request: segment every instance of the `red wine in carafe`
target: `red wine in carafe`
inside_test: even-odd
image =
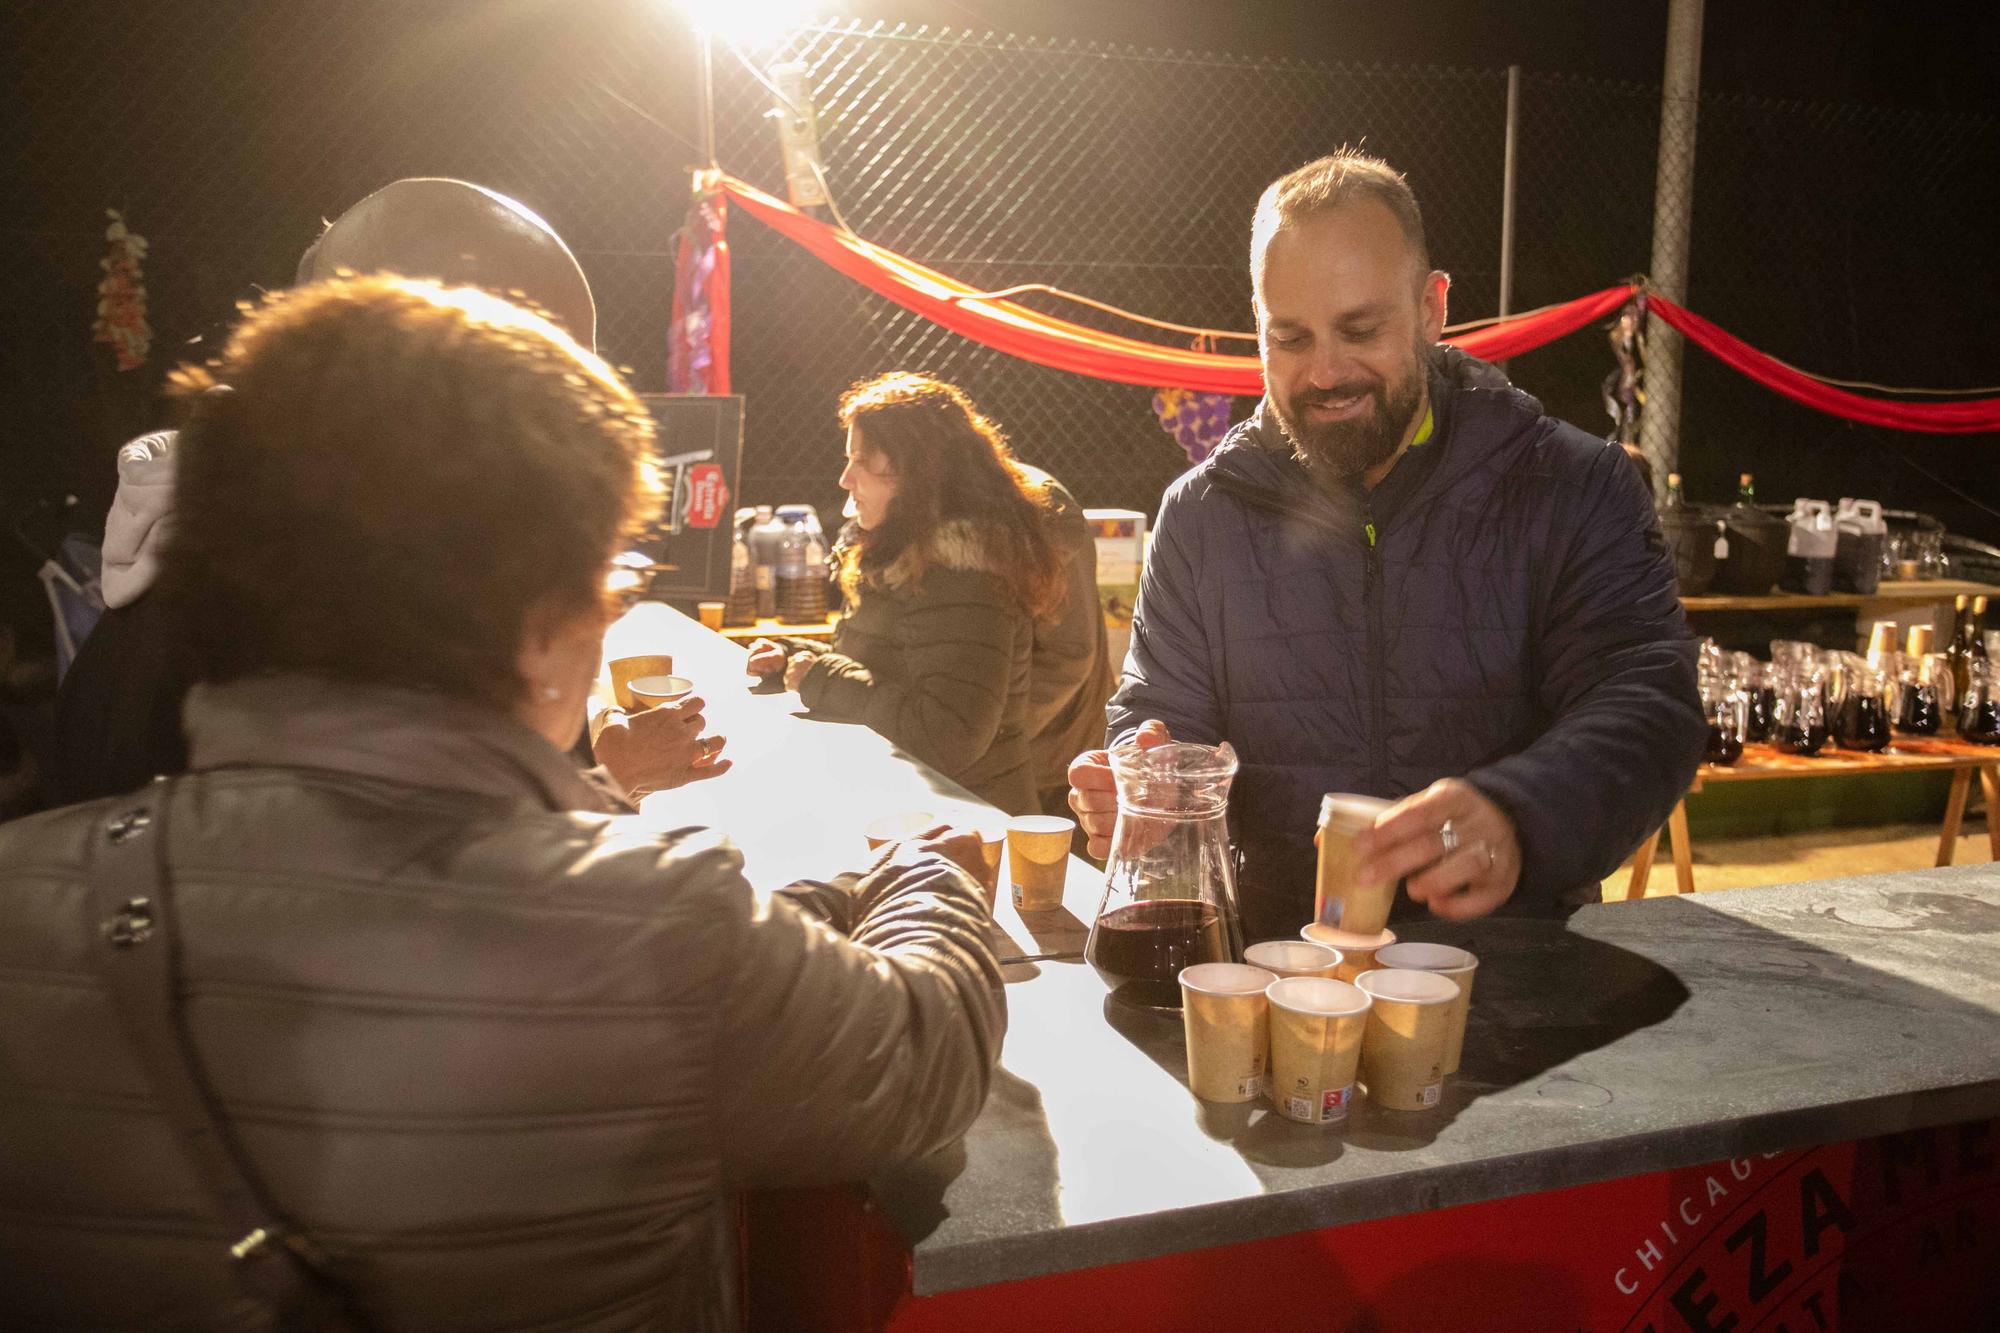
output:
[[[1108,912],[1097,921],[1087,951],[1087,959],[1112,990],[1113,998],[1129,1003],[1156,1008],[1179,1008],[1182,1001],[1177,977],[1182,969],[1200,963],[1230,960],[1222,919],[1216,906],[1194,899],[1168,899],[1137,902]]]

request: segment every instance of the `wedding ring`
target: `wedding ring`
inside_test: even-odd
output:
[[[1459,837],[1452,820],[1446,819],[1439,828],[1439,835],[1445,855],[1449,855],[1456,852],[1459,846]]]
[[[699,743],[703,758],[712,757],[718,747],[715,743],[719,738],[712,736],[704,736],[699,739]]]

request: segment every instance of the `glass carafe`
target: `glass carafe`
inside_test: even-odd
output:
[[[1984,745],[2000,745],[2000,696],[1996,696],[1996,685],[2000,685],[1999,673],[1989,659],[1974,659],[1969,663],[1968,684],[1958,706],[1959,731],[1963,740]]]
[[[1903,658],[1892,698],[1892,723],[1896,731],[1917,736],[1936,736],[1943,728],[1944,720],[1952,715],[1955,702],[1952,674],[1947,656],[1942,653],[1931,653]]]
[[[1886,696],[1888,692],[1887,679],[1883,672],[1865,664],[1857,665],[1850,663],[1843,669],[1833,731],[1833,741],[1840,749],[1865,752],[1879,752],[1888,745],[1890,734]]]
[[[1825,675],[1816,664],[1802,664],[1782,672],[1776,702],[1772,743],[1780,752],[1805,756],[1817,755],[1828,739],[1825,699]]]
[[[1227,827],[1228,794],[1239,763],[1232,747],[1179,742],[1142,749],[1128,744],[1109,753],[1120,801],[1102,898],[1088,935],[1085,956],[1120,1001],[1146,1007],[1177,1010],[1181,1001],[1177,974],[1188,965],[1239,958],[1240,942],[1232,856]]]
[[[1738,682],[1732,679],[1715,677],[1703,683],[1702,696],[1709,723],[1709,736],[1703,762],[1725,766],[1732,765],[1741,757],[1748,727],[1750,696]]]

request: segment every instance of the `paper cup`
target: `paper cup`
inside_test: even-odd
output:
[[[699,622],[706,628],[719,631],[723,628],[726,608],[726,603],[721,601],[702,601],[697,604]]]
[[[1378,949],[1397,942],[1395,932],[1386,929],[1369,935],[1343,931],[1314,922],[1301,929],[1301,939],[1335,949],[1342,954],[1342,961],[1334,976],[1341,980],[1352,983],[1362,974],[1378,966],[1376,956]]]
[[[681,699],[692,692],[692,683],[688,678],[671,675],[644,675],[632,678],[628,683],[627,690],[632,701],[628,708],[643,710]]]
[[[1052,816],[1025,816],[1012,819],[1007,826],[1008,866],[1014,904],[1018,911],[1046,911],[1061,907],[1067,871],[1067,861],[1075,826],[1073,820]]]
[[[1442,1072],[1449,1075],[1457,1072],[1460,1067],[1474,978],[1478,963],[1477,957],[1466,950],[1442,944],[1408,942],[1389,945],[1377,951],[1375,961],[1379,967],[1425,971],[1448,977],[1458,984],[1461,992],[1454,1004]]]
[[[1395,1110],[1425,1110],[1436,1106],[1441,1098],[1444,1053],[1452,1008],[1460,991],[1456,982],[1434,973],[1384,968],[1364,973],[1356,983],[1372,1000],[1362,1046],[1359,1076],[1368,1095],[1376,1105]]]
[[[891,842],[900,841],[943,823],[934,813],[926,811],[910,811],[879,817],[863,827],[863,833],[870,851],[876,850]]]
[[[1259,942],[1244,951],[1245,962],[1264,969],[1279,977],[1335,977],[1344,958],[1338,949],[1306,941],[1278,941]]]
[[[1326,977],[1292,977],[1278,979],[1268,989],[1272,1051],[1269,1087],[1272,1104],[1283,1117],[1309,1124],[1326,1124],[1344,1120],[1353,1102],[1356,1074],[1371,1002],[1369,995],[1353,985]]]
[[[1377,816],[1392,803],[1368,796],[1335,793],[1323,796],[1316,842],[1319,849],[1313,920],[1322,924],[1363,935],[1373,934],[1385,928],[1396,894],[1396,881],[1360,884],[1353,875],[1359,859],[1353,851],[1353,838],[1373,827]]]
[[[980,839],[985,872],[981,879],[990,911],[995,904],[1003,853],[1007,838],[1005,826],[994,825],[975,828]]]
[[[1194,964],[1179,973],[1190,1088],[1197,1097],[1210,1102],[1239,1103],[1253,1100],[1263,1092],[1270,1039],[1266,989],[1277,979],[1262,969],[1237,963]]]
[[[610,660],[608,667],[614,698],[618,707],[629,711],[636,706],[628,686],[633,679],[648,676],[671,676],[675,660],[670,655],[654,654],[629,656]]]

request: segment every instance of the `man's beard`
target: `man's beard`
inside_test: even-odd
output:
[[[1351,380],[1324,392],[1310,387],[1282,401],[1271,399],[1280,427],[1293,446],[1295,456],[1310,469],[1343,478],[1358,478],[1395,455],[1423,398],[1426,359],[1422,348],[1418,348],[1407,377],[1388,385]],[[1310,407],[1352,397],[1365,393],[1373,408],[1359,417],[1310,425],[1306,413]]]

